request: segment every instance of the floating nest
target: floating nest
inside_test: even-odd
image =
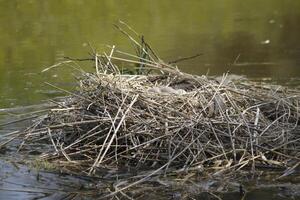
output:
[[[47,148],[43,148],[40,158],[49,161],[74,172],[95,175],[103,169],[119,171],[128,169],[143,170],[150,170],[146,177],[157,174],[179,171],[195,171],[213,174],[231,173],[246,168],[254,170],[258,168],[277,168],[290,171],[300,164],[299,110],[300,98],[298,90],[291,90],[280,86],[260,85],[246,81],[238,81],[230,80],[229,76],[225,75],[218,80],[204,76],[193,75],[182,72],[175,66],[162,62],[142,38],[142,43],[135,43],[136,47],[139,51],[139,56],[134,56],[117,50],[113,47],[109,55],[95,55],[91,60],[95,62],[96,73],[83,73],[78,82],[78,90],[63,99],[56,102],[57,106],[44,115],[34,121],[33,125],[19,134],[17,138],[22,138],[21,150],[33,144],[49,144]],[[128,66],[135,64],[141,74],[130,75],[122,73],[116,65],[114,61],[125,62]],[[78,61],[68,60],[69,64]]]

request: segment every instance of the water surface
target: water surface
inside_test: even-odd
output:
[[[65,84],[72,81],[72,70],[65,68],[40,75],[41,70],[61,60],[64,56],[79,57],[86,57],[90,51],[89,43],[100,53],[106,50],[105,44],[114,44],[126,51],[130,51],[130,46],[125,37],[112,27],[120,19],[131,25],[135,30],[144,35],[146,39],[165,61],[169,61],[183,57],[203,53],[199,58],[183,62],[178,65],[184,70],[191,73],[200,74],[220,75],[227,71],[259,80],[274,81],[281,84],[299,85],[300,69],[300,25],[300,1],[290,0],[225,0],[191,0],[187,1],[175,0],[125,0],[121,1],[113,0],[78,0],[74,1],[64,0],[41,1],[37,0],[0,0],[0,107],[7,107],[34,104],[53,96],[63,95],[58,91],[42,83],[47,82],[56,83],[63,87],[72,88],[72,84]]]

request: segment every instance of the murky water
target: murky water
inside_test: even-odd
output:
[[[113,24],[120,19],[134,27],[139,33],[144,34],[146,39],[164,60],[168,61],[200,53],[204,54],[198,58],[180,63],[180,67],[184,70],[192,73],[218,75],[228,71],[260,80],[276,81],[282,84],[299,85],[300,71],[300,25],[300,1],[290,0],[229,0],[225,1],[213,0],[191,0],[187,1],[175,0],[123,0],[122,2],[114,0],[78,0],[74,1],[62,0],[41,1],[37,0],[0,0],[0,107],[9,107],[39,103],[41,99],[45,99],[62,94],[58,91],[42,83],[47,82],[56,83],[64,87],[73,87],[65,84],[72,80],[71,70],[67,68],[57,70],[41,75],[41,70],[61,60],[63,56],[78,57],[87,57],[90,50],[88,43],[100,52],[106,50],[105,44],[114,44],[126,51],[130,49],[129,44],[122,34],[113,28]]]
[[[36,104],[51,97],[63,95],[63,93],[43,83],[50,82],[65,88],[73,89],[73,71],[67,67],[53,70],[47,73],[40,73],[44,68],[62,60],[63,56],[78,57],[87,57],[90,50],[89,44],[99,52],[107,51],[106,44],[113,44],[125,51],[132,51],[126,39],[112,26],[120,19],[131,25],[135,30],[144,35],[146,39],[165,61],[170,61],[200,53],[204,55],[195,59],[182,62],[178,64],[181,69],[188,72],[198,74],[220,75],[228,71],[234,74],[242,75],[254,80],[271,82],[296,87],[300,87],[300,25],[300,1],[294,0],[195,0],[184,1],[178,0],[125,0],[121,1],[113,0],[53,0],[49,1],[31,0],[0,0],[0,111],[4,108]],[[77,184],[71,186],[67,183],[74,182],[73,178],[46,174],[42,182],[35,179],[36,173],[22,167],[17,170],[11,165],[3,161],[4,157],[0,158],[0,199],[36,199],[43,198],[48,199],[63,198],[81,187],[86,181],[79,180]],[[293,199],[292,193],[300,188],[296,185],[281,187],[277,185],[264,188],[257,191],[252,191],[246,199]],[[15,116],[7,115],[7,112],[0,112],[0,135],[19,128],[14,125],[6,126],[4,130],[1,124],[14,120]],[[166,193],[166,198],[182,198],[181,193]],[[226,195],[224,199],[240,199],[239,195],[234,192]],[[88,66],[83,66],[87,70],[93,70]],[[63,192],[57,189],[63,187]],[[49,184],[54,187],[47,187]]]

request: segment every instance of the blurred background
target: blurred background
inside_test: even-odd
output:
[[[243,76],[258,81],[265,81],[295,87],[300,86],[300,0],[191,0],[187,1],[177,0],[55,0],[48,1],[33,0],[0,0],[0,108],[35,104],[52,97],[63,95],[60,91],[43,83],[49,82],[64,88],[74,89],[72,70],[68,67],[58,68],[46,73],[40,73],[43,69],[61,61],[64,56],[79,58],[87,57],[90,50],[89,43],[100,53],[107,51],[106,44],[115,45],[122,50],[132,52],[130,44],[124,36],[112,26],[120,20],[125,21],[139,33],[145,36],[146,40],[164,61],[169,61],[201,53],[204,55],[194,59],[178,63],[179,67],[186,72],[198,74],[221,75],[226,72]],[[92,63],[81,63],[85,69],[92,71]]]

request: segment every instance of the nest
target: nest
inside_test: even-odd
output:
[[[79,83],[79,91],[56,103],[57,107],[51,109],[49,113],[35,122],[34,126],[26,130],[22,136],[24,140],[23,146],[27,144],[49,143],[52,148],[44,150],[42,158],[53,161],[59,161],[60,165],[70,167],[75,170],[92,175],[100,168],[121,170],[127,168],[168,170],[179,169],[188,170],[195,169],[200,170],[213,169],[214,172],[239,170],[247,166],[268,167],[272,166],[287,167],[300,161],[299,124],[299,93],[284,89],[259,86],[251,84],[230,82],[225,75],[220,82],[203,76],[196,76],[184,73],[173,67],[157,63],[157,67],[164,74],[132,75],[124,75],[111,68],[111,63],[103,67],[103,71],[99,70],[94,74],[85,73]]]
[[[162,62],[142,38],[142,44],[136,43],[140,53],[138,57],[113,49],[109,55],[96,55],[92,59],[95,63],[96,73],[83,73],[78,82],[78,91],[56,102],[56,107],[51,109],[47,114],[34,121],[33,125],[17,136],[22,139],[21,150],[33,144],[49,144],[47,148],[42,149],[41,158],[55,163],[69,170],[90,175],[97,175],[101,168],[116,171],[131,169],[142,170],[151,169],[151,173],[146,176],[180,170],[186,171],[193,170],[210,173],[218,174],[227,172],[232,173],[247,167],[254,169],[260,167],[269,168],[292,169],[299,164],[300,159],[299,116],[299,108],[300,98],[298,90],[290,90],[279,86],[259,85],[248,81],[238,82],[232,81],[225,75],[218,81],[210,77],[193,75],[182,72],[175,66]],[[137,75],[127,75],[120,72],[114,61],[121,61],[130,65],[135,64],[148,73]],[[113,56],[117,53],[127,57]],[[68,63],[75,62],[68,59]]]

